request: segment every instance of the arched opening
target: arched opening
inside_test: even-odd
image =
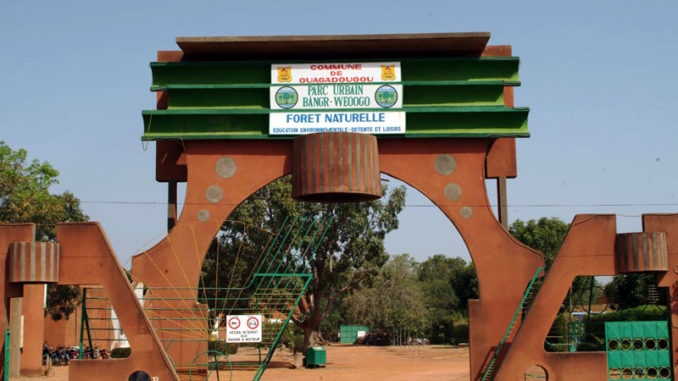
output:
[[[497,222],[490,208],[482,179],[468,175],[473,171],[459,170],[453,175],[437,167],[438,158],[447,156],[445,147],[438,147],[434,153],[421,153],[420,161],[429,165],[413,171],[412,166],[398,167],[401,157],[392,154],[399,146],[385,145],[383,156],[383,171],[408,181],[420,188],[425,197],[431,199],[464,235],[465,241],[476,257],[474,265],[481,270],[477,290],[484,288],[487,295],[500,295],[507,303],[490,305],[491,297],[471,303],[477,329],[485,331],[480,340],[474,340],[476,353],[470,366],[475,375],[483,373],[497,357],[496,348],[504,343],[502,337],[510,329],[511,319],[528,283],[541,261],[540,256],[511,238]],[[290,171],[291,161],[282,162],[290,152],[283,152],[274,158],[280,161],[280,167],[266,172],[257,171],[265,162],[239,161],[250,166],[252,176],[244,187],[232,193],[219,193],[227,199],[217,201],[210,198],[209,190],[215,186],[211,180],[187,189],[187,201],[180,220],[167,238],[146,253],[135,258],[135,268],[139,269],[140,278],[152,279],[158,285],[166,284],[172,286],[161,292],[164,298],[157,298],[160,303],[178,291],[177,300],[188,297],[198,298],[199,279],[203,255],[221,224],[220,219],[229,214],[235,219],[231,213],[246,195],[261,189],[273,179]],[[463,168],[476,169],[481,167],[483,155],[463,150],[455,160]],[[212,169],[223,154],[212,153],[211,155],[197,155],[193,158],[203,167]],[[202,325],[202,337],[191,352],[196,354],[209,352],[205,339],[210,328]],[[171,279],[156,282],[160,268],[155,259],[164,261],[161,265],[170,270]],[[210,308],[202,302],[203,310],[188,318],[205,321]],[[472,148],[482,153],[483,142],[475,142]],[[177,290],[175,286],[183,282],[189,290]],[[179,349],[167,346],[171,357]],[[520,287],[508,288],[502,285],[519,283]],[[339,265],[332,259],[328,259],[326,265]],[[366,247],[378,247],[368,239]],[[328,239],[327,242],[344,242],[337,239]],[[460,203],[460,188],[465,196]],[[269,147],[262,146],[260,150],[268,152]],[[353,265],[361,271],[366,267]],[[315,300],[323,300],[314,296],[309,305]],[[495,252],[498,247],[503,247],[502,252]],[[185,263],[191,268],[183,271]],[[389,221],[376,220],[382,224]],[[406,335],[399,332],[400,339]],[[226,189],[223,183],[219,189]]]
[[[224,223],[207,253],[201,269],[201,278],[197,285],[198,305],[204,306],[209,351],[215,352],[206,356],[208,368],[216,368],[233,374],[234,380],[263,361],[274,368],[303,365],[296,353],[311,344],[326,344],[328,362],[347,362],[359,373],[367,368],[379,370],[385,379],[408,355],[417,364],[397,371],[431,372],[431,364],[419,364],[416,360],[428,356],[440,359],[437,370],[444,379],[449,372],[469,374],[467,301],[477,297],[477,281],[470,257],[462,239],[447,217],[422,194],[408,186],[408,199],[401,202],[403,209],[399,214],[388,208],[398,208],[393,192],[405,183],[382,174],[386,196],[375,204],[347,204],[344,208],[331,204],[290,203],[284,199],[289,196],[289,179],[282,178],[255,192],[249,199],[238,206]],[[260,306],[263,323],[263,343],[228,343],[229,315],[257,314]],[[369,325],[367,330],[355,332],[356,338],[348,346],[340,345],[342,326]],[[301,285],[303,273],[314,276],[305,292],[298,287],[291,291],[285,288],[289,278],[298,277],[296,285]],[[255,274],[279,274],[280,280],[271,275],[259,292],[249,293]],[[320,309],[322,322],[311,330],[310,341],[303,322],[313,318],[314,309]],[[275,296],[301,291],[298,305],[291,308],[292,300]],[[345,225],[338,232],[326,227],[331,219]],[[364,351],[375,351],[378,355],[365,363]],[[267,360],[271,345],[277,345],[278,351]],[[431,229],[429,219],[422,217],[422,210],[435,220]],[[376,232],[364,232],[364,225],[368,225]],[[327,283],[326,288],[312,282]],[[398,221],[388,221],[396,216]]]

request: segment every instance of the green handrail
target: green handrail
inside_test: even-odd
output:
[[[503,337],[496,349],[494,354],[482,378],[482,381],[486,381],[489,380],[495,363],[506,341],[509,336],[512,329],[525,304],[525,302],[534,284],[538,278],[540,273],[546,269],[543,267],[539,267],[536,271],[528,286],[525,291],[520,303]]]

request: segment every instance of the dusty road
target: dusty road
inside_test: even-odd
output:
[[[292,369],[268,368],[261,381],[344,381],[348,380],[393,381],[469,381],[469,365],[468,348],[456,348],[440,346],[386,347],[377,347],[342,345],[327,346],[327,364],[326,368],[310,369]],[[26,378],[11,378],[12,381],[68,381],[68,367],[55,367],[56,375],[52,377]],[[233,373],[232,380],[252,380],[251,375]],[[274,360],[290,360],[291,356],[281,353]],[[216,374],[213,374],[209,381],[217,380]],[[221,381],[225,375],[221,373]]]
[[[395,381],[469,381],[469,364],[468,349],[434,346],[391,347],[352,346],[335,345],[327,347],[327,368],[309,369],[268,369],[261,381],[344,381],[348,380]]]

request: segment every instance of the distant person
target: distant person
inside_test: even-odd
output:
[[[150,381],[150,377],[146,372],[140,371],[136,371],[129,376],[128,381]]]

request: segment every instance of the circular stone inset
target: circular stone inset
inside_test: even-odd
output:
[[[210,212],[204,209],[201,209],[197,214],[197,219],[202,222],[205,222],[209,220],[210,218]]]
[[[462,191],[461,187],[458,184],[454,183],[449,183],[451,184],[446,185],[444,189],[444,193],[446,198],[451,201],[455,201],[459,199],[461,197]]]
[[[460,209],[460,215],[464,218],[468,218],[472,217],[473,213],[473,211],[471,207],[465,206]]]
[[[548,381],[548,375],[545,369],[541,366],[537,365],[530,366],[525,372],[525,381]]]
[[[434,165],[436,170],[439,174],[447,176],[451,174],[455,171],[456,167],[456,161],[452,155],[446,154],[441,154],[436,157]]]
[[[228,157],[221,157],[217,162],[215,168],[216,173],[222,178],[226,179],[232,177],[235,173],[237,168],[236,163],[232,158]]]
[[[220,201],[223,197],[223,190],[218,186],[216,185],[212,185],[207,188],[205,195],[207,200],[211,203],[216,203]]]

